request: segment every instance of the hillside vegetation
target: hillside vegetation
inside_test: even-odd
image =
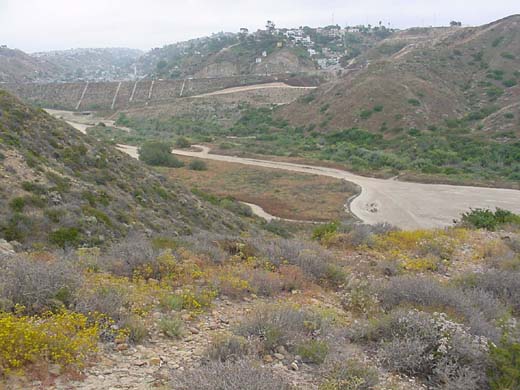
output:
[[[0,91],[0,214],[0,237],[21,243],[24,247],[49,246],[65,247],[83,245],[100,245],[124,236],[130,231],[168,231],[174,234],[183,234],[202,229],[228,230],[235,231],[244,225],[231,214],[217,210],[198,199],[182,187],[159,176],[126,155],[81,134],[64,123],[51,117],[42,110],[31,109],[5,92]]]

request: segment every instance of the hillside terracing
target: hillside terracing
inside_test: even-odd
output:
[[[49,108],[55,108],[80,111],[85,110],[115,110],[127,108],[133,106],[152,105],[184,97],[197,96],[229,88],[277,82],[285,83],[289,86],[316,86],[319,82],[319,78],[314,76],[282,74],[278,75],[255,75],[214,78],[207,78],[176,80],[146,80],[115,82],[73,83],[50,83],[46,84],[30,83],[8,83],[2,84],[3,88],[10,91],[27,102]]]

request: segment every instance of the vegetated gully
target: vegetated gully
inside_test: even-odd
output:
[[[472,208],[506,209],[516,213],[520,213],[520,190],[434,184],[428,184],[371,178],[357,175],[347,171],[333,168],[284,162],[211,154],[208,147],[200,145],[193,145],[198,150],[172,150],[176,155],[248,165],[331,177],[348,181],[357,184],[361,189],[360,194],[351,201],[349,206],[352,213],[364,223],[371,224],[387,222],[403,229],[436,228],[449,226],[464,212]],[[118,149],[128,154],[134,158],[138,158],[137,147],[126,145],[118,145]],[[87,127],[85,123],[72,121],[68,116],[67,123],[84,133]],[[65,112],[50,112],[56,115]],[[264,212],[263,218],[269,215]]]

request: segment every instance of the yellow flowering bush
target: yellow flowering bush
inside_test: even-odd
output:
[[[67,311],[63,311],[55,314],[50,313],[40,316],[31,317],[16,313],[0,313],[0,367],[7,372],[14,369],[22,369],[25,365],[42,361],[60,364],[64,366],[82,366],[90,354],[96,351],[98,336],[98,327],[90,323],[84,315]]]
[[[377,236],[374,240],[374,249],[385,257],[389,257],[399,262],[403,269],[416,272],[431,271],[437,271],[441,265],[451,260],[454,255],[457,248],[463,244],[468,236],[468,232],[464,229],[457,228],[453,229],[440,229],[426,230],[404,231],[392,231],[386,234]]]
[[[182,308],[185,309],[196,312],[201,312],[203,309],[211,306],[212,302],[217,295],[215,291],[208,289],[203,289],[199,291],[194,291],[186,289],[180,295],[182,299]]]

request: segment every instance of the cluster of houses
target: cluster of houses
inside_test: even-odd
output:
[[[321,69],[328,69],[338,66],[341,58],[347,54],[347,50],[344,44],[344,37],[349,33],[358,33],[366,31],[366,27],[362,26],[356,27],[348,27],[342,28],[337,25],[333,25],[314,29],[307,27],[302,27],[289,29],[285,28],[277,28],[274,22],[268,20],[265,30],[258,30],[252,33],[246,28],[241,28],[239,34],[242,37],[252,36],[257,39],[261,39],[267,36],[273,36],[279,38],[278,47],[288,46],[289,47],[300,47],[304,48]],[[314,42],[317,40],[323,41],[319,38],[324,38],[334,43],[334,50],[321,43]],[[261,57],[256,58],[257,64],[262,62],[267,53],[263,52]]]

